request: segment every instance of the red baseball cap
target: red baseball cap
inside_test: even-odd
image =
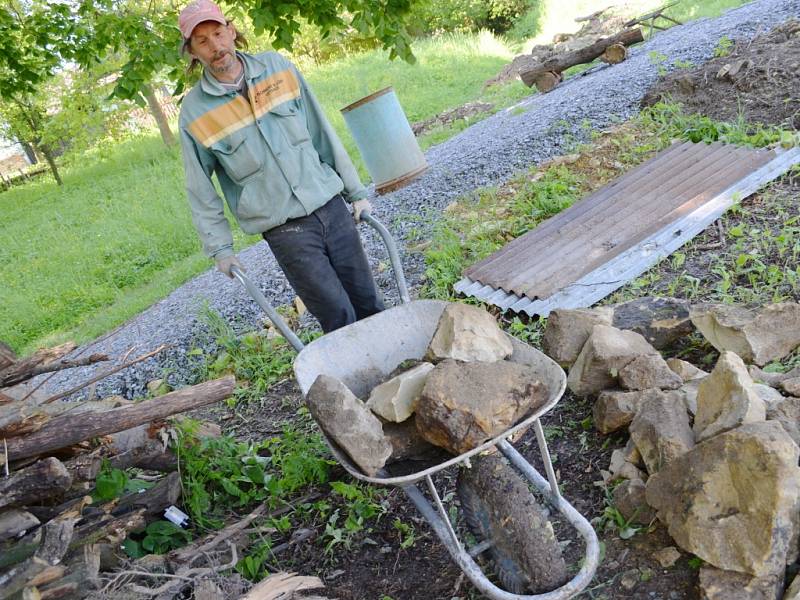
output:
[[[195,27],[202,22],[209,21],[213,21],[225,25],[227,22],[219,6],[210,0],[196,0],[184,8],[181,12],[179,18],[179,28],[185,40],[189,39]]]

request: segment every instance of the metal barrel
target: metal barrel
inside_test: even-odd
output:
[[[386,193],[402,187],[425,171],[428,166],[392,86],[388,87],[361,99],[341,109],[345,122],[355,141],[374,183],[378,194]]]

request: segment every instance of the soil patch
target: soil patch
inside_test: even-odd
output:
[[[702,114],[716,120],[731,121],[741,118],[750,123],[781,126],[800,130],[800,20],[791,20],[769,32],[747,41],[720,41],[716,53],[720,55],[699,67],[674,71],[658,82],[643,98],[641,106],[650,106],[663,99],[681,102],[687,112]]]

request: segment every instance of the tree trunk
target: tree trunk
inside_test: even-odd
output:
[[[76,348],[76,343],[70,342],[50,348],[41,349],[26,358],[14,359],[13,352],[6,346],[0,349],[0,388],[11,386],[30,378],[29,374],[37,368],[57,361]]]
[[[9,477],[0,479],[0,508],[16,505],[24,505],[57,495],[69,488],[72,483],[72,478],[62,463],[56,458],[48,457],[30,466],[13,473]]]
[[[624,61],[627,57],[627,48],[621,42],[610,46],[604,51],[600,58],[604,62],[611,64],[618,64]]]
[[[175,140],[165,114],[152,87],[149,85],[143,87],[143,94],[146,100],[151,113],[155,120],[160,131],[163,142],[169,147],[175,145]]]
[[[179,390],[162,396],[124,407],[101,412],[91,412],[75,415],[64,415],[51,419],[38,431],[26,436],[8,439],[8,460],[15,460],[47,453],[92,438],[129,429],[135,426],[223,400],[232,394],[235,386],[235,379],[232,375]]]
[[[609,46],[620,43],[626,46],[643,41],[642,29],[625,30],[618,34],[599,40],[590,46],[555,56],[547,59],[534,66],[521,70],[519,74],[523,82],[530,87],[534,84],[538,76],[546,72],[560,73],[570,67],[576,65],[590,62],[602,54]]]
[[[64,185],[60,175],[56,164],[55,159],[50,148],[44,145],[39,145],[39,150],[44,157],[49,167],[56,182],[59,186]]]

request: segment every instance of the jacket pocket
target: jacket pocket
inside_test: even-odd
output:
[[[270,114],[276,116],[275,121],[283,133],[289,143],[295,146],[300,145],[311,140],[311,136],[307,126],[306,121],[295,101],[291,100],[282,103],[269,110]]]
[[[243,131],[239,131],[212,145],[211,150],[216,156],[228,176],[236,183],[241,183],[246,179],[260,171],[262,167],[262,163],[247,140],[247,136]]]

